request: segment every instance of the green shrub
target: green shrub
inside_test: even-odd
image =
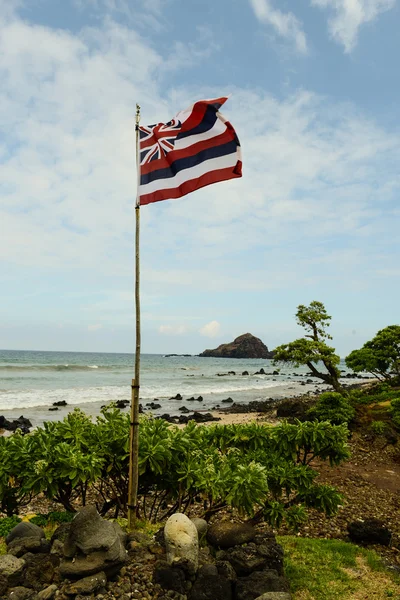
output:
[[[347,398],[336,392],[325,392],[319,396],[318,400],[315,406],[308,411],[308,416],[319,421],[328,421],[334,425],[347,424],[355,417],[355,410]]]
[[[163,520],[177,511],[189,514],[194,505],[203,507],[206,518],[228,507],[236,508],[240,514],[256,518],[266,518],[270,524],[286,520],[290,526],[296,527],[304,520],[307,507],[311,506],[331,515],[342,499],[332,488],[316,484],[316,474],[311,465],[315,457],[337,465],[349,456],[347,444],[348,431],[345,425],[335,426],[328,422],[282,423],[275,427],[256,424],[200,427],[192,423],[181,429],[159,419],[141,418],[139,461],[139,517],[155,522]],[[9,511],[17,511],[22,502],[40,493],[63,506],[67,512],[36,516],[39,524],[72,520],[75,505],[85,505],[88,488],[97,494],[97,508],[102,515],[112,512],[115,518],[126,515],[128,488],[129,440],[129,416],[113,408],[105,408],[94,423],[79,410],[72,411],[63,421],[46,423],[28,436],[17,434],[0,440],[0,502],[6,503]]]
[[[6,537],[8,534],[21,520],[18,516],[14,516],[10,517],[0,518],[0,537]]]
[[[40,527],[44,527],[47,525],[48,521],[47,516],[42,514],[38,514],[33,517],[30,518],[29,521],[34,524]]]
[[[377,420],[379,421],[373,421],[370,426],[371,431],[375,436],[384,435],[387,429],[387,425],[385,422],[381,421]]]

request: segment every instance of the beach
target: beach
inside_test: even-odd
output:
[[[204,358],[197,356],[168,356],[143,354],[141,358],[141,378],[140,401],[144,413],[159,416],[164,414],[181,415],[183,407],[191,414],[195,412],[210,412],[221,418],[220,410],[228,407],[233,403],[246,405],[252,401],[273,401],[289,397],[317,393],[325,388],[322,382],[311,376],[306,367],[294,368],[287,365],[274,365],[273,360]],[[130,385],[133,374],[134,354],[62,352],[0,351],[0,414],[8,420],[16,419],[22,415],[31,420],[33,427],[42,425],[44,421],[61,420],[74,408],[79,408],[94,418],[99,415],[102,407],[119,400],[130,400]],[[342,360],[340,367],[343,372],[343,381],[350,384],[364,381],[358,377],[353,379]],[[229,415],[231,419],[243,419],[244,415]],[[63,402],[66,406],[53,406]],[[223,411],[222,416],[224,420],[228,418]]]

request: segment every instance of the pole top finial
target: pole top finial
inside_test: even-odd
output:
[[[137,102],[136,104],[136,124],[138,125],[140,121],[140,108],[141,108],[139,104]]]

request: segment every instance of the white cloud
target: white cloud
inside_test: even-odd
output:
[[[214,320],[205,325],[199,330],[200,334],[206,337],[210,337],[211,338],[216,337],[219,335],[221,327],[220,323]]]
[[[363,24],[374,21],[380,14],[393,8],[396,4],[396,0],[311,0],[311,4],[318,7],[330,9],[335,14],[328,20],[329,30],[332,38],[343,45],[346,53],[350,53],[356,45],[359,29]]]
[[[88,325],[87,330],[93,332],[93,331],[97,331],[101,329],[102,329],[102,325],[100,324],[92,324]]]
[[[256,17],[261,22],[272,27],[278,35],[294,43],[297,51],[304,54],[307,53],[307,40],[300,21],[296,17],[293,13],[289,12],[285,13],[278,9],[274,8],[270,0],[250,0],[250,2]]]
[[[185,325],[180,324],[182,325],[161,325],[158,330],[160,334],[169,335],[182,335],[186,334],[189,330],[189,328]]]
[[[162,321],[165,334],[175,332],[172,313],[176,310],[178,326],[197,311],[185,297],[185,310],[175,308],[174,301],[181,293],[205,296],[210,292],[279,290],[335,281],[339,289],[365,282],[373,286],[373,272],[384,264],[389,271],[398,268],[395,249],[386,245],[397,237],[395,199],[399,189],[400,136],[397,130],[386,130],[347,104],[337,105],[326,98],[301,90],[280,100],[262,91],[236,88],[224,111],[238,131],[244,153],[244,178],[209,187],[179,201],[164,202],[141,209],[143,316],[157,298],[162,300],[151,320],[154,332]],[[0,259],[11,280],[5,293],[17,296],[15,289],[28,273],[67,280],[69,289],[92,290],[93,296],[80,304],[82,330],[89,319],[106,327],[133,323],[133,198],[135,185],[133,123],[135,101],[141,101],[144,124],[168,119],[198,98],[220,95],[228,90],[199,87],[169,87],[162,77],[169,59],[159,54],[136,32],[108,20],[100,26],[75,34],[32,25],[17,18],[3,24],[0,39],[0,127],[4,133],[0,149],[1,236]],[[216,315],[214,306],[203,306],[199,313],[204,323]],[[343,254],[333,253],[332,241],[339,238]],[[352,245],[361,246],[360,255],[353,252]],[[312,261],[317,254],[322,267]],[[98,293],[99,301],[90,302]]]

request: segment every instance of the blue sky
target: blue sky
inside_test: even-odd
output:
[[[201,0],[0,0],[0,271],[1,285],[0,348],[129,352],[134,350],[133,249],[135,179],[134,130],[135,102],[142,104],[142,123],[166,121],[197,99],[232,94],[223,111],[236,128],[243,148],[243,178],[211,186],[181,199],[142,207],[142,322],[143,352],[199,352],[248,331],[262,338],[271,349],[300,335],[294,316],[298,304],[318,300],[324,302],[332,320],[333,342],[342,356],[371,338],[379,328],[399,322],[400,273],[399,230],[400,147],[398,58],[400,51],[400,2],[396,0]]]

